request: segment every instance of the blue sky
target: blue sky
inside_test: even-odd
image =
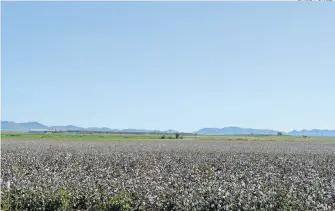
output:
[[[276,129],[286,131],[293,129],[335,128],[335,39],[335,5],[330,3],[268,2],[145,2],[6,2],[2,2],[2,119],[19,122],[36,121],[49,125],[107,126],[111,128],[176,129],[182,131],[193,131],[205,127],[217,127],[234,126]]]

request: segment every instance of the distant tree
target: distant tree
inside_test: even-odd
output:
[[[282,136],[284,134],[282,132],[278,132],[277,134],[278,136]]]
[[[161,139],[165,139],[166,138],[164,134],[163,136],[162,134]]]
[[[180,134],[178,133],[177,134],[176,132],[175,137],[177,140],[180,136]]]

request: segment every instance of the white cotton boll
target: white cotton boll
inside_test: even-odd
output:
[[[10,183],[11,185],[10,181],[7,181],[6,184],[7,190],[10,190]]]

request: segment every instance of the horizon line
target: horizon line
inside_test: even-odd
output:
[[[215,129],[234,128],[246,129],[259,130],[271,130],[277,132],[282,132],[287,133],[295,131],[298,132],[304,131],[321,130],[326,130],[330,131],[335,130],[335,129],[323,129],[319,128],[301,129],[297,129],[283,130],[264,128],[242,127],[233,125],[229,126],[221,127],[203,127],[199,129],[197,129],[192,132],[188,132],[182,131],[175,129],[170,128],[168,129],[154,129],[134,128],[125,128],[121,129],[115,128],[111,128],[107,126],[100,126],[102,127],[94,126],[84,127],[71,124],[63,125],[55,125],[49,126],[38,121],[32,121],[18,122],[5,120],[1,120],[1,124],[3,122],[12,122],[17,124],[30,123],[37,123],[43,125],[47,127],[63,127],[72,126],[86,129],[91,128],[105,128],[113,130],[131,130],[129,129],[137,130],[160,131],[164,131],[173,130],[177,132],[191,133],[195,133],[203,129]]]

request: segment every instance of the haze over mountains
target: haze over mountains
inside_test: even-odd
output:
[[[1,130],[4,131],[10,131],[27,132],[32,129],[51,129],[62,130],[67,131],[65,130],[78,131],[96,131],[117,132],[122,132],[143,133],[155,133],[153,132],[162,133],[175,133],[179,131],[173,130],[162,131],[156,130],[133,129],[125,129],[121,130],[117,129],[112,129],[105,127],[87,127],[89,128],[80,127],[72,125],[62,126],[50,126],[50,127],[37,122],[18,123],[9,121],[1,121]]]
[[[125,129],[121,130],[117,129],[112,129],[105,127],[91,127],[85,128],[72,125],[62,126],[51,126],[49,127],[38,122],[19,123],[8,121],[1,121],[1,131],[10,131],[27,132],[32,129],[46,129],[69,130],[78,130],[95,131],[118,132],[148,133],[175,133],[179,131],[173,130],[162,131],[158,130],[131,129]],[[266,129],[240,128],[242,127],[225,127],[223,128],[204,128],[199,130],[193,133],[204,135],[239,135],[248,134],[271,135],[276,135],[281,131]],[[335,136],[335,130],[329,130],[314,129],[310,130],[304,130],[298,131],[294,130],[283,134],[287,135],[298,136]]]
[[[197,134],[206,135],[233,135],[237,134],[241,135],[248,134],[271,135],[277,135],[279,131],[280,132],[281,132],[285,135],[300,136],[335,136],[335,130],[319,130],[321,129],[304,130],[298,131],[294,130],[287,133],[280,131],[275,130],[263,129],[244,128],[236,127],[226,127],[224,128],[203,128],[196,132]]]

